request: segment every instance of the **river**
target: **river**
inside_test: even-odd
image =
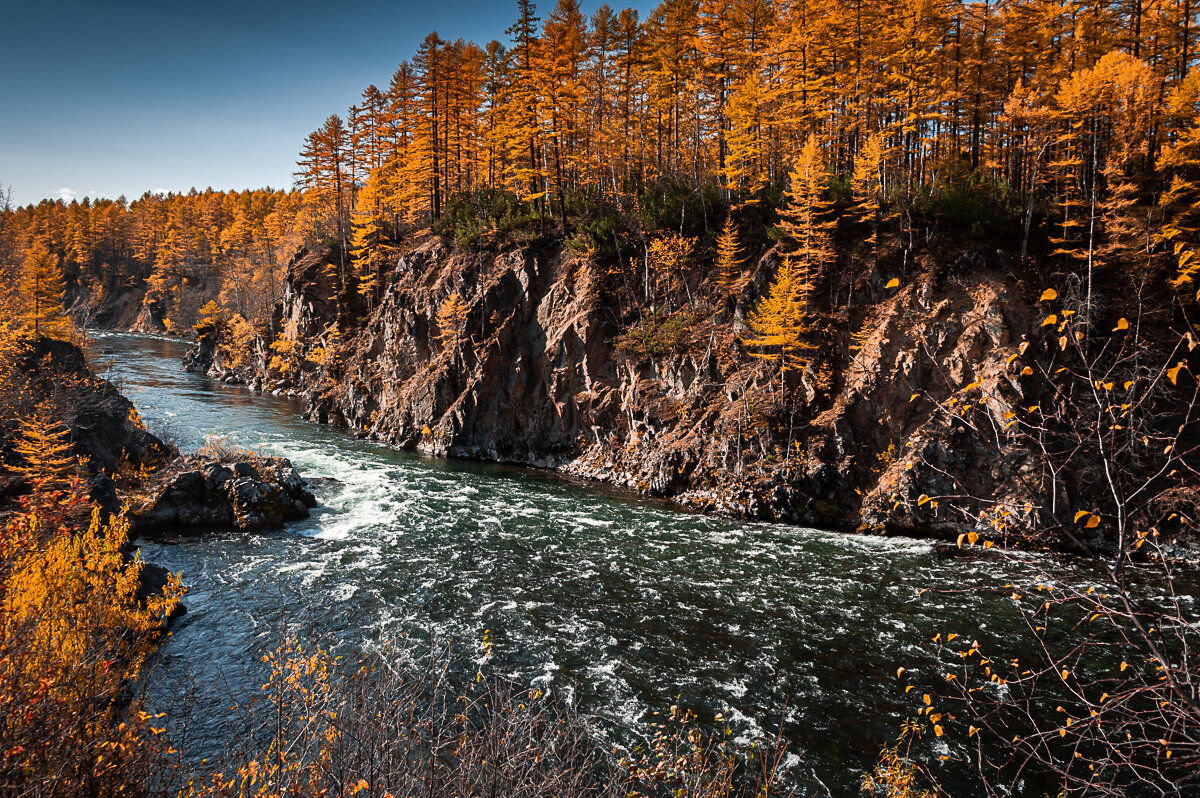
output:
[[[531,470],[418,457],[301,420],[299,403],[213,383],[179,368],[185,345],[164,339],[100,333],[95,345],[110,362],[107,375],[134,401],[148,424],[186,450],[220,434],[236,445],[290,458],[306,476],[338,480],[317,490],[321,505],[312,518],[275,534],[215,534],[140,542],[144,558],[184,574],[188,610],[158,658],[150,692],[160,700],[187,685],[192,705],[189,736],[214,752],[227,741],[230,698],[255,690],[260,655],[276,644],[281,621],[364,648],[405,631],[474,646],[489,629],[497,649],[493,668],[520,681],[544,686],[573,698],[601,735],[618,744],[636,738],[648,713],[678,702],[708,717],[722,711],[743,743],[774,732],[781,720],[792,750],[792,776],[808,795],[854,794],[860,776],[918,707],[922,688],[906,694],[895,670],[904,664],[917,685],[935,686],[940,673],[930,640],[949,631],[1008,646],[1018,624],[1010,602],[995,600],[1024,567],[997,558],[957,559],[938,556],[927,541],[866,537],[694,514]],[[949,750],[931,734],[922,744],[931,762]]]

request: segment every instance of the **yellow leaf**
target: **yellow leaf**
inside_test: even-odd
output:
[[[896,673],[897,678],[900,678],[902,674],[907,670],[903,667],[899,667]]]
[[[1080,510],[1075,514],[1074,519],[1074,523],[1078,523],[1083,517],[1090,515],[1089,511],[1084,510]]]
[[[1019,345],[1018,350],[1019,354],[1024,355],[1030,345],[1029,342],[1024,342]]]
[[[910,403],[914,401],[920,397],[920,393],[914,393],[910,398]]]
[[[1122,317],[1118,322],[1114,332],[1128,330],[1130,325],[1127,319]]]
[[[898,278],[893,278],[886,284],[885,288],[888,289],[898,288],[900,286],[900,282]]]
[[[991,541],[985,541],[984,545],[984,549],[989,549],[995,544]]]
[[[1067,732],[1065,728],[1061,728],[1059,729],[1060,737],[1065,737]]]
[[[965,533],[959,535],[957,539],[957,547],[962,548],[964,538],[966,537]]]
[[[1127,668],[1128,667],[1128,663],[1124,661],[1123,660],[1120,666],[1120,671],[1124,672]]]
[[[979,539],[979,534],[974,531],[970,531],[967,536],[968,542],[973,546]]]
[[[962,390],[966,391],[970,391],[977,388],[981,387],[980,383],[976,381],[969,384]]]
[[[926,494],[922,494],[918,499],[918,506],[922,506],[930,501],[930,497]]]
[[[1014,354],[1010,356],[1008,360],[1006,365],[1011,365],[1020,355],[1016,353],[1014,353]]]
[[[1180,361],[1174,368],[1167,370],[1167,376],[1173,384],[1177,384],[1177,381],[1179,373],[1185,366],[1184,362]]]
[[[1092,515],[1087,521],[1086,528],[1090,529],[1095,528],[1099,526],[1101,522],[1101,518],[1096,515]]]
[[[1052,288],[1045,290],[1040,297],[1039,301],[1052,301],[1057,299],[1058,295],[1056,290]]]
[[[1059,339],[1060,350],[1065,350],[1069,339],[1065,336],[1061,336]]]
[[[1058,323],[1058,318],[1056,314],[1051,314],[1044,320],[1041,326],[1052,326]]]
[[[923,696],[923,700],[926,706],[930,706],[931,704],[931,698],[929,694],[924,694]]]
[[[1021,376],[1031,376],[1034,372],[1032,368],[1026,365],[1021,372]]]
[[[935,725],[934,728],[935,736],[939,737],[943,736],[944,732],[943,728],[939,725]]]

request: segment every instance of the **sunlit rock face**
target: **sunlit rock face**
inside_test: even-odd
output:
[[[412,241],[380,283],[376,298],[336,301],[337,253],[302,252],[293,260],[276,320],[312,352],[336,329],[342,340],[338,362],[317,367],[310,359],[284,380],[258,365],[230,371],[202,340],[190,366],[225,381],[245,382],[258,389],[304,396],[309,418],[430,455],[450,455],[546,467],[671,499],[694,508],[815,525],[953,537],[972,528],[967,514],[918,502],[921,495],[948,495],[966,485],[972,495],[1011,503],[1044,493],[1032,454],[1011,441],[987,446],[951,421],[940,405],[975,382],[976,402],[998,418],[1024,399],[1024,386],[1008,366],[1009,355],[1037,313],[1025,293],[988,254],[967,254],[951,270],[954,280],[921,279],[898,288],[873,277],[855,297],[855,317],[838,323],[857,331],[852,345],[830,334],[823,344],[827,373],[791,373],[784,378],[745,353],[746,318],[772,280],[780,259],[770,250],[747,268],[728,299],[700,299],[668,343],[639,336],[639,319],[619,316],[609,295],[610,273],[556,244],[463,251],[434,235]],[[453,295],[463,301],[460,322],[451,330],[438,315]],[[768,417],[793,419],[787,435],[768,427]],[[1031,522],[1016,512],[1011,525]]]

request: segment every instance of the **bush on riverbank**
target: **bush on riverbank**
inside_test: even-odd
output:
[[[379,655],[364,656],[349,667],[322,647],[290,637],[262,659],[270,674],[245,726],[258,732],[245,751],[229,751],[225,771],[192,778],[181,794],[187,798],[287,795],[430,796],[517,796],[565,798],[685,795],[706,798],[768,795],[781,783],[785,745],[780,739],[745,758],[736,756],[728,734],[701,732],[694,715],[676,707],[660,722],[651,724],[650,742],[623,755],[598,743],[585,717],[561,697],[486,674],[492,647],[486,636],[475,659],[457,661],[438,648],[412,666],[397,665],[389,648]]]
[[[161,594],[145,596],[141,591],[141,560],[125,556],[128,526],[120,515],[105,523],[96,509],[83,529],[74,524],[85,501],[77,483],[67,490],[43,490],[39,479],[32,495],[23,500],[21,510],[9,518],[0,537],[0,793],[39,796],[110,796],[142,794],[144,780],[158,772],[169,747],[159,740],[163,721],[144,712],[130,692],[182,592],[177,576],[170,579]]]

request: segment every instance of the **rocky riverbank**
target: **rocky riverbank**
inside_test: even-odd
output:
[[[218,451],[184,454],[146,429],[134,405],[109,382],[93,373],[82,350],[72,343],[40,337],[23,345],[5,381],[13,412],[0,427],[0,457],[7,466],[0,481],[0,496],[12,503],[33,489],[15,445],[22,422],[38,412],[69,432],[71,454],[77,459],[88,496],[107,514],[126,508],[135,534],[152,534],[230,530],[244,531],[281,528],[286,522],[305,518],[316,502],[303,479],[288,460],[235,451]]]
[[[276,321],[282,333],[273,346],[250,353],[232,351],[217,328],[203,330],[186,366],[227,382],[305,398],[308,418],[425,454],[524,464],[606,482],[701,510],[879,534],[908,534],[950,540],[976,532],[999,542],[1086,551],[1112,550],[1120,533],[1106,523],[1075,527],[1074,509],[1087,508],[1104,485],[1098,441],[1071,427],[1082,407],[1061,400],[1076,389],[1056,382],[1067,338],[1043,321],[1049,310],[1032,274],[1019,274],[1002,252],[967,251],[933,270],[871,269],[850,300],[813,317],[808,367],[785,373],[747,350],[748,318],[780,269],[774,249],[749,262],[725,293],[699,286],[670,313],[614,307],[611,270],[556,243],[461,250],[435,235],[423,235],[403,247],[373,303],[339,283],[336,251],[300,252],[292,261]],[[1052,403],[1056,409],[1012,432],[1015,419]],[[1170,493],[1185,510],[1194,492]],[[1140,345],[1152,354],[1157,341],[1149,335]]]
[[[779,373],[746,352],[747,319],[776,272],[780,258],[771,250],[746,266],[728,295],[697,298],[664,320],[615,318],[603,269],[555,244],[465,252],[427,235],[403,249],[373,306],[348,304],[337,283],[333,252],[300,252],[291,265],[277,321],[284,333],[271,355],[233,360],[216,330],[200,336],[187,368],[260,390],[303,396],[309,418],[418,452],[530,465],[618,485],[699,509],[826,527],[950,538],[981,529],[978,517],[961,509],[951,497],[968,497],[1008,508],[1005,537],[1016,539],[1043,523],[1035,508],[1051,506],[1050,490],[1072,490],[1066,483],[1052,485],[1038,456],[1016,435],[990,442],[964,428],[946,408],[963,392],[1002,428],[1015,409],[1035,402],[1043,386],[1026,377],[1012,356],[1040,338],[1036,290],[1014,278],[1002,253],[968,252],[939,275],[917,274],[893,282],[876,272],[860,288],[854,305],[819,334],[819,365],[779,381]],[[448,331],[443,308],[451,295],[462,301],[455,328]],[[1104,545],[1104,529],[1089,530],[1084,545]]]

